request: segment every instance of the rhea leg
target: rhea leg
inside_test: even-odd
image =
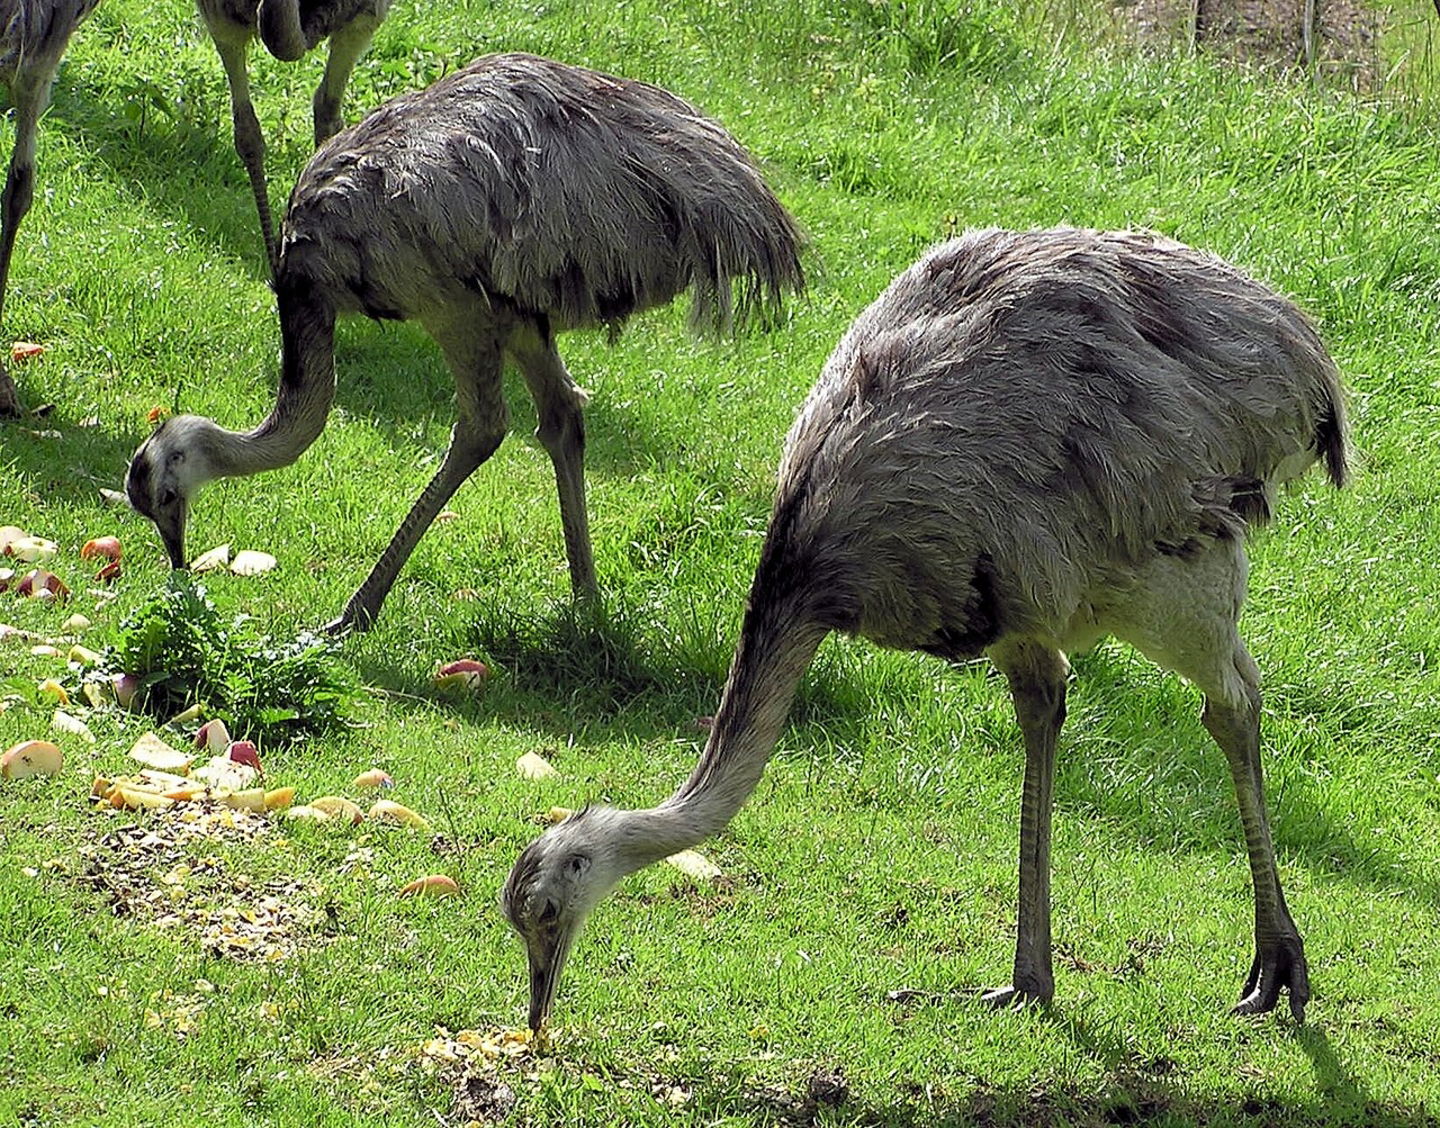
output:
[[[53,72],[40,76],[32,74],[18,75],[13,83],[12,94],[16,109],[15,140],[0,208],[3,208],[3,225],[0,229],[0,318],[2,318],[12,256],[20,222],[29,211],[33,201],[36,140],[39,117],[48,102]],[[0,416],[18,416],[22,412],[13,380],[0,359]]]
[[[366,631],[373,623],[386,596],[424,532],[463,482],[499,447],[509,426],[501,381],[501,349],[497,339],[489,335],[477,338],[473,330],[448,334],[431,330],[443,348],[456,380],[458,415],[443,462],[402,522],[366,579],[348,601],[340,617],[326,626],[327,632]]]
[[[251,33],[227,22],[216,20],[207,24],[227,77],[230,92],[235,149],[247,171],[256,205],[268,262],[273,277],[278,266],[278,250],[265,176],[265,143],[251,99],[246,61]]]
[[[1235,1013],[1263,1013],[1275,1008],[1281,989],[1289,991],[1291,1015],[1301,1022],[1310,991],[1302,940],[1283,896],[1265,804],[1260,757],[1259,717],[1261,701],[1258,669],[1235,629],[1244,597],[1248,564],[1241,543],[1224,540],[1198,559],[1165,558],[1149,567],[1114,633],[1134,644],[1154,660],[1192,681],[1205,696],[1202,723],[1225,755],[1236,793],[1254,888],[1255,910],[1255,955]]]
[[[1019,1002],[1048,1002],[1054,994],[1050,923],[1050,842],[1056,745],[1065,714],[1066,678],[1069,666],[1062,652],[1033,642],[1006,643],[993,649],[990,656],[1008,679],[1026,754],[1020,826],[1019,888],[1016,953],[1011,984],[985,993],[984,1000],[997,1007]]]
[[[341,109],[344,93],[355,65],[369,46],[379,22],[371,17],[361,17],[331,33],[325,71],[312,103],[315,143],[317,147],[344,127]]]
[[[537,439],[549,453],[555,471],[562,524],[573,592],[578,596],[588,598],[598,591],[589,529],[584,474],[585,427],[582,410],[589,397],[572,379],[548,334],[528,330],[512,339],[508,347],[525,379],[538,411]]]

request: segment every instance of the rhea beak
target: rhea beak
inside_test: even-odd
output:
[[[527,951],[530,980],[530,996],[528,1024],[533,1033],[538,1035],[546,1022],[556,995],[560,979],[574,937],[573,930],[565,929],[527,939]]]
[[[188,513],[187,503],[181,498],[173,506],[165,507],[155,514],[153,519],[170,560],[171,568],[183,571],[187,566],[185,551],[185,530]]]

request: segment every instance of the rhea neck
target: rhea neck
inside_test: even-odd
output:
[[[325,426],[334,397],[335,383],[333,342],[335,314],[328,304],[292,286],[277,289],[282,341],[281,370],[275,404],[264,420],[249,432],[232,432],[216,426],[208,438],[210,466],[216,476],[241,476],[278,468],[292,463],[316,441]]]
[[[753,792],[782,732],[799,683],[828,628],[796,613],[770,611],[766,613],[747,612],[741,639],[704,751],[688,779],[656,808],[617,812],[616,846],[625,869],[637,869],[695,845],[722,829]]]

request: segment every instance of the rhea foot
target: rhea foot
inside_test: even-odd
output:
[[[1267,1013],[1276,1007],[1281,989],[1288,991],[1292,1016],[1297,1023],[1303,1023],[1305,1007],[1310,996],[1307,965],[1300,936],[1293,935],[1258,943],[1256,954],[1242,991],[1242,997],[1231,1013],[1239,1015]]]
[[[1008,985],[987,991],[980,997],[983,1003],[994,1009],[1048,1004],[1053,997],[1053,988],[1047,991],[1043,991],[1020,988],[1013,985]]]

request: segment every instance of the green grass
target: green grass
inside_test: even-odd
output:
[[[551,476],[522,387],[511,388],[515,432],[423,540],[371,633],[341,651],[368,689],[355,728],[262,750],[271,780],[317,797],[377,764],[441,833],[295,827],[146,854],[120,877],[121,831],[147,819],[89,811],[90,776],[120,770],[142,720],[98,712],[93,749],[63,734],[68,767],[58,780],[0,783],[0,1124],[458,1124],[494,1113],[514,1124],[1428,1124],[1440,1105],[1440,689],[1440,537],[1432,517],[1440,503],[1440,162],[1426,4],[1397,6],[1383,47],[1388,69],[1364,92],[1125,42],[1099,5],[1058,1],[1021,17],[1000,2],[533,3],[398,4],[351,89],[350,115],[487,50],[525,49],[660,82],[702,104],[749,145],[810,235],[813,289],[779,332],[718,344],[688,341],[680,308],[640,318],[612,348],[598,333],[563,340],[569,367],[595,395],[589,414],[592,529],[608,615],[600,626],[573,622]],[[990,673],[832,639],[821,651],[777,756],[750,804],[706,849],[728,877],[705,889],[663,866],[636,875],[597,911],[569,966],[554,1054],[497,1064],[466,1092],[420,1048],[441,1028],[492,1031],[524,1020],[524,959],[495,906],[496,889],[548,806],[659,801],[692,765],[733,645],[784,432],[829,349],[857,312],[927,245],[967,225],[1152,226],[1223,254],[1296,296],[1316,316],[1351,385],[1358,473],[1343,495],[1308,481],[1255,542],[1245,632],[1266,676],[1265,761],[1282,871],[1316,987],[1307,1025],[1228,1017],[1250,955],[1249,883],[1225,764],[1196,721],[1195,692],[1116,644],[1077,659],[1057,785],[1054,881],[1058,998],[1049,1010],[989,1014],[972,995],[1007,978],[1013,943],[1020,746],[1002,683]],[[0,519],[55,539],[76,597],[65,611],[0,595],[0,620],[48,635],[77,607],[95,620],[86,644],[100,644],[164,582],[164,554],[145,521],[104,505],[156,404],[247,425],[271,402],[278,340],[250,198],[232,147],[222,71],[185,4],[108,0],[76,38],[41,133],[37,203],[21,232],[4,330],[49,348],[17,373],[27,401],[58,405],[46,421],[0,428]],[[418,326],[343,324],[338,404],[326,433],[293,469],[213,486],[196,505],[191,545],[266,548],[281,559],[274,574],[208,581],[223,616],[247,613],[276,636],[325,622],[360,580],[439,458],[452,416],[449,375]],[[306,156],[315,59],[254,66],[277,206]],[[281,959],[211,955],[199,923],[157,926],[152,906],[253,910],[265,892],[297,910]],[[51,732],[36,684],[59,666],[0,640],[0,746]],[[432,669],[469,652],[497,667],[482,699],[464,703],[432,692]],[[77,547],[107,531],[125,542],[125,576],[98,606]],[[463,898],[400,901],[397,886],[427,871],[456,876]],[[838,1107],[804,1101],[811,1077],[841,1070],[849,1092]],[[562,774],[541,784],[517,778],[515,758],[544,751]],[[900,987],[936,993],[928,1000],[887,1002]]]

